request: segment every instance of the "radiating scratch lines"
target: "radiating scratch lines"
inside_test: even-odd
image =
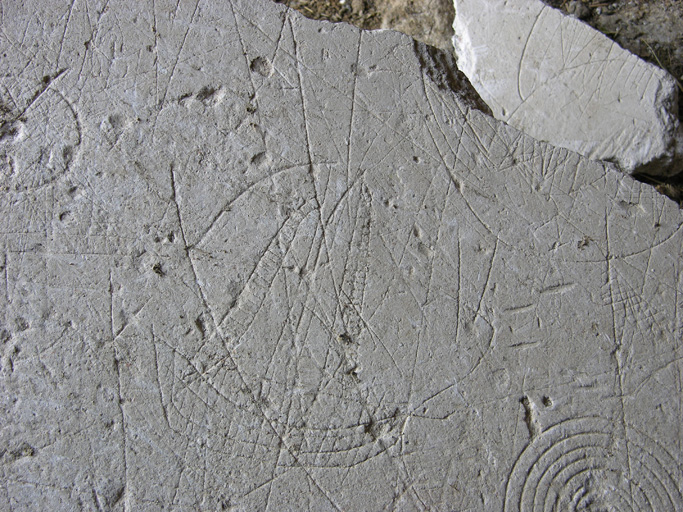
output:
[[[624,279],[616,281],[617,291],[617,296],[613,298],[614,304],[623,304],[625,311],[629,310],[631,315],[625,315],[625,320],[632,319],[643,340],[651,338],[652,334],[651,329],[641,327],[642,320],[649,320],[662,332],[671,332],[669,328],[664,328],[660,323],[657,317],[658,308],[652,306],[645,297],[644,292],[638,293],[628,280],[627,276],[622,275],[617,266],[614,266],[613,270],[616,276]],[[623,282],[623,289],[621,284]]]
[[[435,140],[432,132],[428,124],[427,126],[430,137],[439,155],[444,170],[449,178],[458,189],[458,180],[454,175],[451,168],[448,165]],[[463,194],[461,196],[470,211],[475,217],[480,224],[484,227],[489,234],[496,236],[497,240],[500,240],[498,236],[493,231],[480,217],[471,206],[469,202]],[[506,246],[508,244],[501,240]],[[434,111],[432,108],[432,112],[435,117]],[[463,177],[463,181],[468,182]],[[462,147],[461,143],[458,148]],[[431,109],[431,102],[430,107]]]
[[[207,368],[197,366],[189,355],[184,353],[162,340],[160,340],[172,353],[174,356],[178,356],[185,364],[190,372],[182,379],[173,374],[171,377],[175,382],[179,382],[189,387],[195,385],[201,387],[205,385],[237,410],[248,411],[222,392],[218,389],[224,386],[227,373],[236,369],[232,365],[227,354],[222,357],[216,358],[214,364]],[[222,374],[223,380],[219,382]],[[206,403],[207,407],[212,408]]]
[[[348,214],[348,225],[353,226],[349,240],[345,258],[342,263],[343,267],[339,296],[343,295],[352,305],[357,304],[362,308],[362,302],[365,291],[365,280],[367,271],[366,267],[368,255],[370,238],[371,216],[372,211],[371,202],[372,198],[365,184],[361,183],[356,207],[355,218],[352,218],[352,206],[350,202],[345,202],[344,199],[351,189],[347,188],[334,206],[332,213],[328,217],[328,221],[343,203]],[[345,329],[348,329],[351,319],[345,318],[346,308],[349,304],[340,305],[339,311]],[[361,297],[356,297],[358,276],[361,280]],[[360,180],[365,171],[361,171],[361,175],[354,180],[354,185]],[[355,248],[359,258],[351,258]],[[354,336],[360,334],[351,325]],[[350,292],[343,291],[345,287],[350,287]],[[350,280],[346,279],[348,273],[352,274]],[[352,270],[348,268],[351,260]]]
[[[368,416],[373,422],[380,423],[390,420],[394,416],[388,416],[385,418],[376,418],[368,401],[363,395],[361,388],[354,384],[358,393],[358,398],[355,400],[348,400],[360,405]],[[327,451],[318,449],[312,452],[317,456],[325,453],[330,454],[338,454],[347,452],[352,453],[358,456],[357,450],[368,444],[359,441],[347,448],[343,448],[335,447]],[[335,334],[330,326],[311,308],[304,306],[310,313],[318,319],[331,337],[335,337]],[[386,446],[383,441],[378,440],[381,446],[381,450],[373,456],[365,456],[358,462],[352,463],[349,467],[365,462],[386,451],[391,446]],[[343,428],[352,432],[359,425],[350,425]],[[326,436],[328,432],[328,426],[320,429]],[[325,370],[330,382],[333,376]],[[324,369],[328,367],[327,360],[321,367]],[[324,389],[318,388],[318,394],[324,393]],[[344,397],[333,395],[333,398],[339,399]],[[376,402],[381,404],[382,400],[378,398]],[[307,430],[316,430],[309,426]],[[368,326],[369,332],[373,333]]]
[[[94,42],[98,34],[100,22],[102,17],[108,9],[109,0],[105,0],[105,1],[102,7],[98,12],[97,19],[93,25],[90,12],[90,7],[87,1],[85,4],[85,9],[88,20],[88,24],[90,31],[90,35],[88,41],[89,44],[85,44],[85,49],[78,74],[79,80],[84,77],[83,72],[85,65],[91,46]]]
[[[547,195],[548,199],[552,202],[554,206],[554,210],[553,214],[560,218],[564,221],[570,226],[578,233],[584,236],[589,236],[586,232],[571,220],[568,216],[563,213],[564,208],[560,207],[557,202],[552,195]],[[603,260],[594,261],[594,263],[604,263],[606,255],[604,251],[598,246],[599,250],[603,257]],[[591,261],[584,260],[584,262],[589,262]]]
[[[296,65],[299,82],[299,88],[301,95],[302,110],[305,133],[306,133],[306,147],[308,158],[309,172],[313,175],[313,161],[311,153],[311,145],[310,128],[307,119],[307,111],[305,95],[303,85],[303,79],[301,69],[301,62],[298,55],[298,46],[296,40],[296,34],[291,19],[288,15],[287,19],[289,22],[294,48],[294,57]],[[331,258],[333,253],[330,249],[330,245],[327,232],[326,223],[323,217],[322,211],[323,205],[320,201],[316,187],[314,186],[315,199],[319,212],[321,226],[324,244],[329,258]],[[339,294],[341,289],[340,285],[336,282],[333,271],[331,277],[335,294],[337,298],[338,311],[340,314],[341,302]]]
[[[344,262],[344,268],[341,281],[340,295],[343,294],[347,301],[341,308],[340,312],[344,326],[354,336],[360,335],[360,327],[358,323],[358,318],[350,318],[347,309],[353,314],[357,308],[363,308],[362,297],[365,292],[365,283],[367,275],[367,263],[370,239],[371,221],[371,199],[366,186],[362,184],[356,212],[355,220],[351,220],[351,205],[348,206],[349,216],[349,224],[353,226],[347,249],[347,256]],[[357,296],[359,285],[361,297]],[[345,278],[349,273],[349,280]],[[354,249],[357,254],[354,258]],[[349,269],[349,260],[352,264]],[[345,288],[349,289],[348,293]]]
[[[339,394],[327,389],[335,382],[335,375],[339,370],[339,366],[331,371],[327,369],[330,368],[330,356],[333,352],[340,357],[340,366],[344,359],[342,354],[337,350],[331,348],[325,352],[325,359],[322,363],[314,358],[310,350],[311,358],[318,366],[326,378],[316,390],[314,400],[310,403],[310,409],[320,396],[325,396],[333,398],[338,401],[342,401],[346,400],[350,403],[360,405],[365,412],[369,407],[367,397],[363,401],[350,398],[346,398],[343,394]],[[307,306],[304,306],[307,312],[317,319],[321,327],[327,331],[330,339],[334,339],[336,336],[333,328],[325,322],[315,310]],[[362,390],[356,384],[355,387],[359,398],[363,398]],[[368,397],[372,392],[372,390],[368,390]],[[308,426],[307,429],[311,430],[313,427]]]
[[[494,248],[494,249],[486,279],[478,305],[473,320],[480,318],[490,327],[493,329],[493,326],[485,316],[481,315],[481,309],[484,297],[489,290],[488,287],[493,269],[498,247],[498,239]],[[493,349],[492,341],[495,334],[495,330],[493,331],[488,341],[488,346],[485,350],[480,346],[481,354],[477,361],[471,369],[461,379],[462,382],[475,372],[484,362],[486,357]],[[456,332],[456,336],[459,334],[460,318],[458,318],[458,326]],[[460,315],[460,310],[458,314]]]
[[[64,42],[65,40],[72,14],[74,8],[77,0],[72,0],[69,9],[64,29],[62,36],[60,40],[60,45],[57,56],[56,63],[57,68],[59,68],[59,64],[61,59],[61,54],[62,56]]]
[[[241,53],[243,58],[244,64],[244,72],[246,76],[249,76],[249,79],[252,86],[253,99],[256,100],[255,95],[256,91],[250,71],[250,66],[248,60],[248,55],[247,50],[242,37],[237,18],[235,13],[235,9],[232,0],[227,2],[230,8],[234,22],[235,29],[242,51]],[[282,27],[279,36],[280,38],[282,34]],[[284,22],[283,25],[284,28]]]
[[[217,413],[219,411],[210,404],[206,396],[206,390],[215,393],[238,410],[242,409],[224,395],[216,390],[216,387],[207,379],[201,378],[199,373],[193,372],[197,380],[191,381],[185,380],[177,376],[177,369],[172,375],[174,388],[172,391],[172,396],[168,401],[180,418],[184,420],[186,424],[189,424],[201,429],[206,426],[198,420],[194,419],[194,407],[190,413],[185,412],[183,405],[186,402],[182,399],[182,395],[189,394],[196,400],[203,405],[200,405],[208,411]],[[171,428],[174,432],[181,434],[185,431],[175,428]],[[177,389],[174,385],[180,385]]]
[[[596,63],[590,61],[587,66],[587,71],[593,70],[598,73],[597,84],[593,88],[588,99],[583,102],[584,106],[581,110],[582,116],[586,113],[586,109],[591,105],[595,96],[599,95],[605,91],[603,84],[604,78],[608,69],[607,63],[611,62],[610,56],[616,45],[613,41],[609,49],[607,57],[603,60],[601,59],[606,65],[595,66]],[[590,118],[595,113],[591,112],[588,117],[584,122],[588,123]],[[591,82],[595,82],[595,74],[589,78]],[[625,63],[626,62],[622,62],[622,69]],[[585,83],[590,83],[587,79]],[[613,77],[612,73],[608,73]],[[601,101],[599,97],[597,101]],[[610,86],[606,88],[609,90]]]
[[[259,124],[262,124],[261,110],[258,106],[258,98],[257,96],[258,90],[255,85],[248,60],[248,54],[247,49],[239,27],[239,23],[236,14],[236,10],[232,0],[228,0],[228,4],[230,8],[234,22],[234,25],[242,51],[242,55],[244,60],[244,74],[249,77],[249,81],[251,85],[251,100],[257,105],[256,114]],[[279,48],[281,39],[284,31],[284,27],[286,23],[286,19],[284,19],[276,42],[274,55],[276,54]],[[241,12],[240,15],[244,18]],[[272,41],[269,37],[268,39]]]
[[[499,239],[496,239],[495,245],[493,251],[492,257],[490,262],[484,286],[482,289],[482,294],[479,301],[476,312],[475,311],[474,319],[481,316],[481,309],[483,302],[484,297],[489,290],[488,289],[489,284],[493,270],[496,256],[498,249]]]
[[[324,220],[325,224],[327,225],[337,212],[340,207],[345,204],[344,202],[347,196],[356,185],[359,182],[365,178],[367,174],[374,170],[385,160],[391,156],[395,148],[399,146],[405,139],[400,140],[390,147],[384,150],[384,155],[373,165],[369,167],[364,167],[365,158],[369,154],[373,144],[383,133],[378,131],[374,136],[371,141],[357,166],[359,172],[346,189],[342,193],[333,206],[330,212]]]
[[[643,272],[640,268],[636,266],[629,260],[639,254],[630,254],[623,256],[611,256],[611,260],[616,260],[626,265],[632,269],[639,274],[642,274]],[[676,291],[676,285],[664,280],[658,280],[657,283],[658,286],[663,287],[669,290]],[[602,263],[606,262],[604,256],[601,260],[582,260],[582,263]],[[620,274],[620,275],[625,278],[627,277]],[[604,255],[604,251],[602,254]]]
[[[218,212],[209,222],[207,228],[197,237],[197,241],[188,246],[191,249],[195,249],[207,238],[220,219],[222,217],[229,212],[235,203],[258,186],[269,180],[279,175],[297,168],[306,167],[306,164],[292,164],[294,165],[285,166],[274,170],[273,174],[268,174],[249,184],[232,197],[227,200],[221,207]]]
[[[369,323],[369,320],[364,319],[360,312],[356,311],[358,317],[362,322],[364,327],[370,335],[370,338],[385,351],[398,371],[401,376],[403,376],[403,372],[395,360],[392,353],[388,349],[381,339],[381,338],[372,328]],[[330,322],[322,318],[314,309],[304,305],[304,308],[317,318],[323,328],[325,328],[332,339],[336,338],[337,334],[330,325]],[[320,367],[327,368],[327,362]],[[354,307],[351,303],[350,307]],[[329,377],[333,377],[330,373]],[[315,296],[311,296],[315,299]]]
[[[442,394],[454,388],[456,392],[463,402],[469,409],[470,405],[459,390],[457,382],[450,383],[423,400],[418,404],[413,407],[407,412],[407,416],[416,417],[427,419],[444,420],[456,413],[456,411],[449,413],[442,417],[437,417],[415,414],[416,411],[432,400],[433,400]]]
[[[424,312],[426,304],[429,300],[433,275],[434,263],[434,255],[429,256],[429,278],[425,295],[425,301],[419,305],[420,309],[422,328],[417,333],[417,339],[413,362],[411,368],[411,375],[409,381],[408,406],[412,408],[412,402],[413,398],[415,375],[417,369],[420,352],[422,344],[422,336],[427,328],[428,323]],[[451,185],[451,181],[448,181],[448,187],[445,194],[443,207],[439,219],[437,235],[437,242],[441,231],[443,215],[446,206]],[[435,172],[429,185],[426,190],[421,202],[419,210],[421,210],[437,175]],[[402,443],[402,453],[405,446]],[[403,261],[403,254],[400,263]]]
[[[179,230],[182,238],[183,248],[191,269],[195,283],[199,291],[199,295],[195,294],[204,304],[207,311],[215,321],[214,314],[205,298],[204,293],[199,284],[201,282],[196,270],[194,261],[191,254],[190,246],[188,245],[183,222],[182,215],[177,196],[177,188],[175,176],[175,170],[173,164],[170,164],[169,168],[171,191],[171,201],[175,206],[176,213],[178,220]]]
[[[125,495],[124,500],[124,511],[128,510],[128,504],[130,493],[129,487],[128,468],[127,449],[128,451],[126,428],[126,417],[124,409],[122,378],[120,365],[121,357],[115,343],[112,350],[113,362],[117,377],[117,388],[118,398],[117,402],[120,415],[122,440],[121,447],[122,451],[123,473],[124,491]],[[113,314],[113,284],[111,271],[109,271],[109,285],[110,307],[110,334],[112,343],[115,342]]]
[[[440,176],[436,173],[434,173],[431,178],[429,184],[426,188],[425,192],[420,201],[417,211],[420,212],[425,204],[426,198],[433,185],[434,181]],[[406,252],[412,236],[410,230],[406,234],[405,243],[403,246],[400,257],[398,262],[398,266],[402,265],[405,257]]]
[[[275,48],[271,57],[271,62],[274,63],[276,62],[277,54],[280,49],[282,38],[284,31],[285,26],[287,23],[287,19],[288,15],[286,14],[282,19],[282,23],[277,39],[274,44]],[[231,1],[231,8],[233,16],[237,22],[236,18],[234,6]],[[244,17],[240,11],[240,16]]]
[[[298,316],[295,310],[297,305],[293,300],[286,272],[283,276],[287,315],[281,326],[276,340],[273,344],[273,348],[268,359],[268,364],[265,373],[266,379],[270,375],[274,374],[273,367],[275,363],[275,356],[281,344],[285,338],[285,333],[287,330],[291,338],[290,345],[296,350],[297,356],[290,359],[288,362],[294,366],[295,375],[289,379],[290,372],[285,370],[285,377],[288,381],[282,386],[276,386],[277,390],[293,389],[299,373],[297,365],[299,359],[298,355],[300,350],[296,345],[296,332],[298,332],[302,319],[306,312],[303,302],[298,310]],[[287,407],[287,417],[286,426],[290,426],[290,412],[293,407],[293,396],[285,395],[290,404]],[[310,327],[310,321],[304,337],[305,340]],[[277,402],[284,405],[284,401],[281,397]],[[301,401],[299,401],[299,407],[303,412],[303,407]],[[292,326],[296,323],[296,329]]]
[[[507,148],[509,158],[511,163],[507,164],[504,158],[496,170],[502,173],[503,171],[514,170],[522,181],[527,184],[529,192],[534,191],[533,176],[533,172],[527,164],[533,161],[535,158],[532,154],[531,158],[526,158],[524,154],[524,148],[520,149],[519,144],[520,140],[524,137],[524,133],[520,132],[516,134],[516,138],[508,143],[504,143]],[[505,191],[512,202],[511,190],[507,187]],[[521,153],[523,157],[512,156]]]
[[[299,292],[303,289],[304,298],[300,303],[301,310],[294,325],[290,324],[291,335],[294,341],[293,343],[296,347],[296,333],[302,331],[302,323],[307,312],[311,314],[308,318],[308,322],[303,339],[308,339],[308,333],[310,332],[312,321],[313,311],[306,306],[311,300],[316,301],[315,295],[311,293],[311,288],[302,275],[297,287],[297,292]],[[290,296],[289,286],[286,286],[285,290],[286,290],[290,313],[294,308],[295,303]],[[309,255],[312,250],[314,243],[309,248]],[[319,319],[322,324],[325,320]],[[302,348],[297,346],[297,351]],[[287,280],[285,284],[289,284]],[[328,322],[332,322],[328,318]]]
[[[288,218],[271,238],[264,251],[260,256],[257,263],[245,280],[245,284],[237,295],[235,309],[229,309],[223,317],[217,323],[218,327],[222,325],[230,318],[230,326],[239,325],[237,330],[231,329],[230,336],[226,332],[225,336],[230,338],[230,343],[233,347],[239,345],[240,341],[254,321],[256,316],[262,305],[265,298],[281,268],[281,262],[286,255],[300,225],[304,218],[315,208],[310,200]],[[257,301],[249,302],[244,302],[239,299],[252,287]],[[284,255],[278,255],[276,247],[281,241],[288,248]],[[260,279],[261,283],[254,285],[255,279]],[[242,316],[241,320],[237,319],[237,315]],[[247,310],[246,306],[250,306]]]
[[[453,156],[454,160],[457,160],[457,155],[461,145],[461,138],[456,139],[458,145],[454,148],[450,143],[449,139],[441,128],[439,122],[439,118],[436,114],[432,101],[430,97],[424,75],[424,73],[421,78],[423,89],[423,93],[432,114],[432,116],[449,148]],[[437,143],[429,123],[426,124],[431,139],[445,169],[449,169],[450,167],[447,163],[444,155],[441,151]]]
[[[306,259],[301,267],[302,269],[317,268],[319,267],[319,263],[323,246],[322,229],[320,223],[316,223],[315,232],[313,236],[312,241],[308,249],[308,253],[306,255]],[[328,319],[329,324],[333,323],[333,319]],[[312,295],[313,300],[315,300],[315,295]],[[311,258],[313,258],[314,262],[311,262]],[[302,284],[306,282],[302,279]],[[308,289],[307,291],[307,301],[308,299]]]
[[[326,128],[329,136],[325,138],[325,144],[331,144],[334,148],[338,160],[343,162],[344,158],[338,143],[338,138],[334,133],[334,131],[330,124],[330,119],[324,115],[319,115],[316,120],[324,122]],[[319,106],[317,108],[313,108],[314,111],[318,112],[322,112],[325,110],[321,107],[325,102],[320,102],[314,88],[312,88],[308,93],[312,98],[312,103]],[[317,165],[323,162],[316,162]],[[332,123],[336,123],[336,118]]]
[[[351,255],[354,245],[354,240],[358,233],[357,228],[361,210],[361,207],[357,207],[355,223],[351,218],[351,211],[352,209],[350,204],[345,204],[348,215],[348,223],[354,227],[349,238],[345,253],[339,255],[339,265],[342,269],[339,288],[337,294],[337,308],[335,312],[335,318],[339,318],[342,323],[344,331],[348,331],[347,322],[347,316],[345,313],[345,308],[347,305],[342,299],[342,295],[348,299],[348,294],[344,291],[345,286],[348,286],[347,273],[349,273],[349,260],[353,264],[357,263],[351,259]],[[364,241],[361,234],[361,242]],[[332,274],[335,269],[331,269]]]
[[[357,311],[354,305],[349,300],[350,306],[357,313],[358,319],[362,322],[363,326],[368,332],[370,334],[370,338],[378,345],[382,348],[384,352],[388,355],[391,361],[394,366],[398,371],[401,376],[404,376],[403,372],[397,363],[392,353],[388,349],[382,340],[380,335],[375,332],[370,325],[368,320],[364,319],[360,311]]]
[[[387,128],[399,138],[396,145],[406,142],[419,150],[431,159],[435,160],[427,150],[416,142],[412,133],[401,133],[390,126],[386,120],[377,115],[369,105],[364,102],[361,94],[357,93],[354,99],[354,103],[364,109],[367,114]],[[340,96],[350,100],[351,98],[343,91],[324,76],[318,74],[315,70],[308,67],[302,62],[298,58],[296,54],[296,43],[294,55],[283,49],[283,52],[288,55],[294,60],[298,69],[303,68],[320,82],[331,88]],[[269,34],[265,32],[255,23],[240,13],[244,20],[263,35],[267,40],[273,41]],[[294,34],[293,27],[292,34]]]
[[[588,38],[582,46],[579,46],[580,42],[578,42],[576,36],[582,35],[579,31],[574,31],[573,34],[575,37],[571,42],[569,47],[574,50],[574,56],[566,64],[570,64],[573,62],[594,42],[596,38],[600,37],[600,34],[598,32],[592,33],[590,38]],[[572,67],[581,67],[586,64],[579,63]]]
[[[615,360],[615,378],[617,386],[618,396],[621,406],[621,420],[624,430],[624,435],[628,434],[628,428],[626,420],[626,408],[624,392],[624,377],[622,369],[621,354],[623,340],[618,335],[616,322],[617,316],[613,283],[611,260],[609,220],[609,210],[605,209],[605,216],[606,262],[606,273],[607,281],[610,297],[610,303],[612,314],[612,318],[613,338],[615,346],[615,350],[613,356]],[[631,466],[631,458],[629,444],[626,442],[626,456],[628,469],[629,487],[631,487],[630,477],[633,473]]]
[[[187,437],[187,433],[173,426],[167,415],[167,407],[171,407],[183,420],[199,428],[206,426],[193,419],[191,414],[184,413],[183,408],[172,398],[186,392],[195,397],[209,411],[217,412],[217,409],[204,399],[194,387],[206,387],[219,398],[242,414],[253,414],[253,410],[246,405],[238,403],[222,392],[220,388],[209,379],[206,374],[194,365],[189,357],[162,339],[154,336],[155,359],[158,363],[158,354],[157,341],[167,348],[172,356],[172,367],[168,370],[166,378],[172,379],[171,398],[163,399],[162,387],[160,381],[160,373],[161,367],[157,365],[156,378],[160,388],[160,398],[165,417],[170,429],[183,437]],[[188,378],[194,377],[194,380],[186,380],[178,377],[184,372],[177,368],[178,358],[191,370]],[[231,454],[215,448],[211,450],[216,453]],[[254,442],[243,439],[239,439],[241,443]],[[262,447],[269,448],[270,444],[263,442]],[[177,384],[181,385],[176,389]],[[224,359],[229,359],[229,355]],[[231,370],[235,370],[234,366]]]
[[[477,154],[487,162],[490,171],[495,171],[500,166],[494,162],[489,155],[491,147],[496,141],[500,127],[489,125],[493,133],[491,135],[490,141],[485,142],[475,128],[477,120],[471,120],[472,115],[478,116],[480,120],[489,121],[478,111],[470,109],[465,118],[467,122],[463,125],[463,132],[469,132],[470,134],[469,140],[475,143],[479,150]],[[462,148],[462,143],[460,145]]]
[[[410,283],[406,281],[398,261],[394,257],[390,250],[389,245],[384,238],[380,231],[377,235],[390,258],[391,262],[397,270],[393,275],[392,280],[399,279],[407,285],[406,290],[412,297],[415,304],[419,307],[422,302],[417,297]],[[371,321],[374,316],[380,308],[381,304],[369,317],[368,321]],[[389,285],[388,289],[383,298],[388,296],[391,285]]]
[[[313,174],[313,160],[311,152],[311,142],[310,129],[308,121],[306,101],[303,84],[303,79],[301,71],[300,60],[298,54],[298,46],[296,40],[296,35],[289,15],[287,15],[287,21],[289,22],[292,38],[294,50],[294,59],[296,64],[302,110],[303,121],[306,138],[306,147],[308,162],[307,161],[308,170],[311,175]],[[317,190],[314,186],[315,196],[316,200],[320,208],[322,208],[322,204],[318,197]],[[325,239],[327,238],[325,232],[323,232]]]
[[[532,160],[540,161],[540,173],[544,182],[548,182],[548,196],[553,196],[553,190],[556,176],[561,174],[558,172],[550,172],[551,167],[549,164],[547,156],[547,152],[543,151],[539,146],[535,145],[532,148]],[[565,167],[569,157],[568,151],[564,155],[564,162],[557,162],[555,168],[559,169],[562,163]],[[556,153],[554,150],[550,152],[550,161]],[[541,152],[539,156],[536,156],[537,152]]]
[[[358,77],[358,67],[360,63],[360,57],[363,34],[363,30],[359,31],[355,68],[356,70],[353,77],[353,84],[351,98],[351,110],[348,135],[347,140],[347,153],[346,158],[347,162],[346,171],[346,180],[347,190],[349,187],[349,180],[351,169],[351,159],[350,161],[352,143],[353,127],[355,111],[355,100]]]
[[[413,297],[417,305],[419,302],[417,299],[417,297],[415,297],[413,292],[412,291],[409,293],[413,294]],[[402,466],[404,471],[407,471],[407,467],[406,469],[405,464],[403,461]],[[393,255],[392,257],[390,253],[390,258],[391,258],[395,265],[397,265],[397,261],[393,260]],[[373,333],[372,332],[372,331],[368,326],[369,332]],[[385,248],[386,246],[386,242],[383,241],[384,244],[385,242]],[[368,322],[369,321],[365,321],[367,325]],[[399,370],[400,372],[400,369],[397,365],[397,367]],[[380,233],[380,238],[382,238],[381,235]],[[410,291],[410,288],[409,289]]]
[[[662,327],[652,311],[656,309],[648,304],[643,294],[646,281],[649,276],[647,270],[649,267],[653,249],[647,248],[641,251],[618,257],[613,256],[610,252],[609,240],[607,240],[607,253],[604,258],[609,261],[609,265],[616,257],[621,262],[635,270],[638,273],[643,275],[643,282],[640,295],[636,293],[624,293],[622,299],[618,300],[614,294],[614,290],[610,286],[610,302],[615,306],[616,304],[623,303],[630,308],[632,313],[631,317],[639,324],[640,318],[636,310],[636,306],[644,302],[650,318],[654,325],[665,331]],[[629,261],[632,257],[641,255],[645,252],[648,252],[648,259],[645,272],[644,272]],[[625,278],[621,281],[631,290],[635,292],[635,290],[630,284],[630,278],[626,279],[616,267],[610,267],[616,276]],[[681,225],[669,236],[652,247],[659,247],[670,240],[680,232]],[[663,281],[658,281],[658,285],[665,287],[677,293],[676,286]],[[632,301],[638,296],[641,301],[637,304]],[[646,333],[642,332],[640,333],[647,339]]]
[[[441,238],[442,228],[444,224],[443,220],[448,203],[448,199],[450,195],[452,185],[452,181],[448,180],[447,183],[447,187],[445,192],[443,206],[440,211],[439,218],[437,222],[437,227],[436,244],[438,244]],[[433,281],[434,267],[434,262],[436,258],[436,254],[430,255],[429,262],[430,272],[428,280],[427,292],[425,296],[425,301],[422,307],[424,308],[430,301],[431,285]]]
[[[171,68],[168,79],[161,101],[158,105],[162,105],[165,103],[168,91],[171,85],[171,83],[174,77],[175,71],[182,53],[189,33],[192,27],[201,0],[196,0],[194,8],[186,29],[181,41],[181,43],[174,62]],[[175,20],[175,12],[173,18]],[[180,4],[180,1],[177,6],[177,8]]]
[[[523,103],[526,99],[522,92],[522,76],[523,66],[529,43],[532,38],[535,29],[537,24],[544,13],[546,8],[544,4],[542,8],[537,15],[530,29],[521,52],[521,56],[519,61],[517,77],[517,88],[518,96]]]

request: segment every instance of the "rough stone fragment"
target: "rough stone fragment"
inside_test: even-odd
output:
[[[529,510],[554,502],[562,509],[617,509],[626,502],[635,510],[683,509],[681,466],[682,214],[670,201],[609,167],[537,141],[479,111],[440,58],[405,36],[307,20],[281,6],[256,0],[193,3],[157,1],[143,8],[136,2],[3,2],[0,35],[2,115],[0,217],[0,411],[0,510]]]
[[[454,42],[459,66],[498,118],[537,138],[578,152],[590,158],[616,162],[624,171],[670,176],[683,171],[683,134],[677,118],[677,88],[675,80],[665,71],[641,60],[589,26],[546,5],[539,0],[454,0],[456,13],[454,24]]]

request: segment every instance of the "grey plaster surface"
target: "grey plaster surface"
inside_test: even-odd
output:
[[[448,58],[393,32],[362,32],[350,26],[315,22],[263,1],[156,2],[142,6],[136,2],[30,2],[1,4],[0,279],[0,510],[552,510],[681,510],[683,284],[681,279],[682,213],[672,202],[612,168],[536,141],[480,111],[461,76],[448,67]]]
[[[492,110],[495,117],[516,127],[535,138],[576,151],[590,158],[614,161],[625,171],[668,176],[683,172],[683,131],[678,121],[677,83],[667,72],[638,58],[588,25],[537,0],[454,0],[456,15],[454,22],[454,44],[460,67]]]

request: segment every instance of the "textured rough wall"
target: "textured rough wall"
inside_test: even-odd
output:
[[[235,0],[223,3],[37,2],[2,6],[0,253],[1,369],[0,385],[1,509],[11,510],[157,510],[162,509],[311,510],[534,510],[553,502],[565,509],[592,507],[667,510],[681,509],[682,213],[664,197],[610,168],[536,141],[486,115],[443,67],[440,57],[402,35],[310,21],[274,3]]]
[[[642,59],[669,72],[676,81],[676,87],[682,92],[683,68],[683,4],[677,0],[609,0],[605,2],[592,2],[588,0],[542,0],[547,4],[583,21]],[[348,2],[329,2],[325,0],[281,0],[284,4],[297,9],[308,17],[333,21],[344,21],[366,29],[388,28],[401,31],[417,39],[446,51],[452,51],[452,40],[454,33],[451,23],[454,17],[452,0],[356,0]],[[637,172],[638,178],[654,186],[657,190],[683,205],[683,172],[671,177],[661,177],[661,161],[650,167],[641,167]],[[568,95],[566,91],[555,91],[558,104],[573,103],[575,96],[570,88]],[[680,120],[683,102],[679,102],[678,109],[670,105],[667,110]],[[611,155],[613,161],[619,161],[619,155]],[[609,105],[600,108],[610,109]],[[601,144],[596,141],[595,148]]]

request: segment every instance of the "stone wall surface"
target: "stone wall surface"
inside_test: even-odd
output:
[[[534,137],[578,152],[589,158],[613,161],[627,172],[671,176],[683,172],[683,133],[678,118],[678,83],[667,72],[640,59],[588,25],[537,0],[454,0],[456,15],[454,22],[454,44],[460,67],[498,118]]]
[[[0,510],[548,510],[682,510],[682,213],[671,201],[613,168],[538,141],[492,118],[448,57],[393,31],[364,32],[352,27],[308,20],[281,6],[260,0],[215,2],[57,2],[0,3],[0,271]]]

